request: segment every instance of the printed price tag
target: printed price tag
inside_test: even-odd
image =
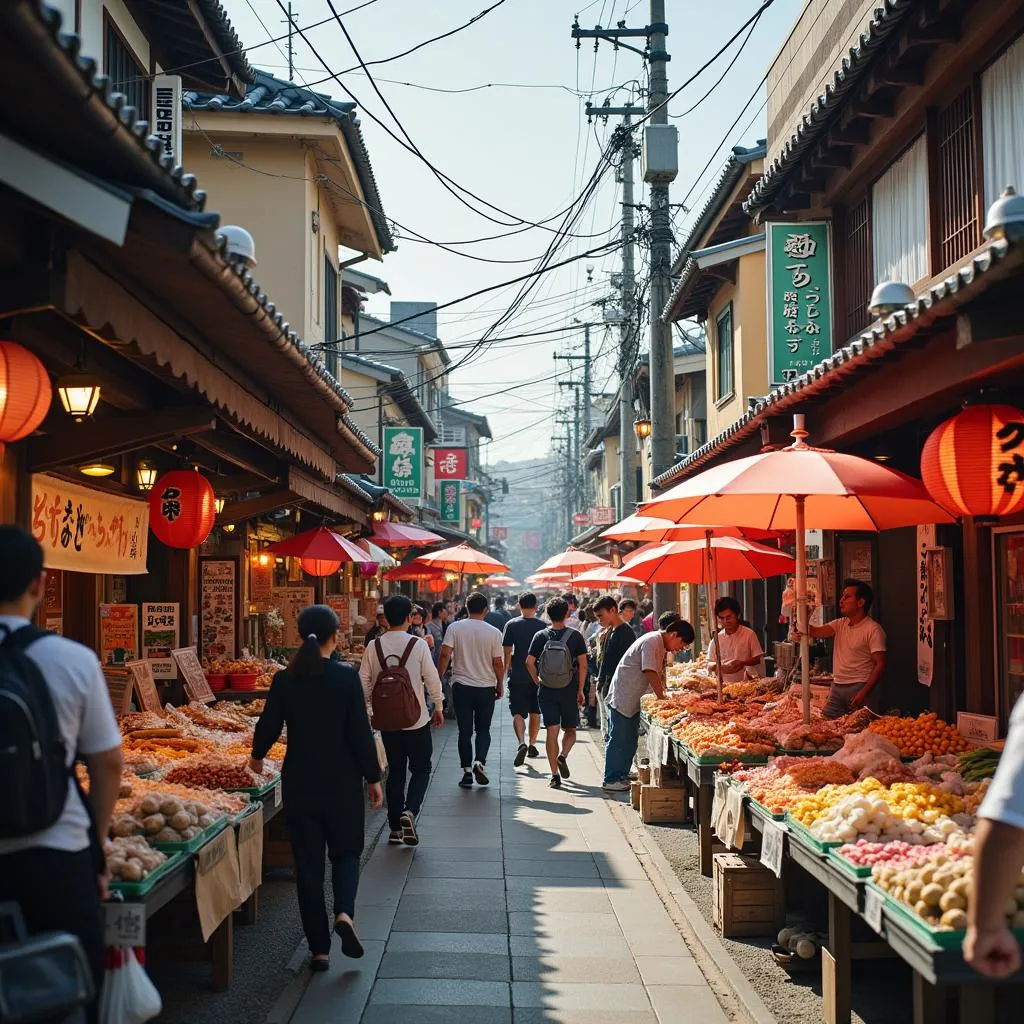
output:
[[[760,862],[772,871],[777,877],[781,877],[782,864],[784,847],[785,829],[773,821],[765,820],[763,827]]]
[[[866,921],[875,932],[881,935],[883,930],[882,910],[885,900],[884,895],[869,887],[865,890],[865,909],[864,916]]]
[[[198,851],[198,867],[199,873],[205,875],[226,856],[228,847],[228,831],[223,831]]]
[[[274,787],[273,794],[273,803],[274,807],[280,806],[282,802],[282,783],[278,782]]]
[[[263,821],[263,815],[258,811],[243,819],[239,824],[238,840],[240,845],[252,840],[257,833],[262,829]]]
[[[104,910],[105,943],[106,947],[137,947],[145,945],[146,933],[146,918],[144,905],[137,903],[110,902],[103,904]]]

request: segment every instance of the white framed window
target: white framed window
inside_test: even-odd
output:
[[[984,71],[981,77],[981,101],[984,178],[984,194],[986,207],[996,200],[1007,185],[1013,185],[1018,192],[1024,191],[1024,35],[1015,41],[1005,52]]]
[[[722,401],[732,396],[734,389],[734,340],[733,307],[731,301],[717,317],[715,323],[715,401]]]
[[[874,284],[890,280],[912,285],[929,275],[928,242],[928,175],[926,139],[923,132],[876,182],[871,193],[871,225]]]

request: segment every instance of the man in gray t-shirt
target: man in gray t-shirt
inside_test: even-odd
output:
[[[619,663],[612,678],[608,697],[609,729],[605,755],[604,790],[612,792],[628,791],[630,769],[637,750],[639,726],[640,701],[643,695],[652,690],[660,697],[664,696],[664,667],[667,654],[679,651],[693,643],[695,636],[692,626],[672,612],[665,612],[659,619],[657,631],[645,634],[634,642]]]

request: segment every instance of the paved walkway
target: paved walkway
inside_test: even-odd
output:
[[[360,961],[346,960],[336,947],[328,973],[313,976],[291,1024],[393,1024],[407,1018],[422,1024],[723,1024],[727,1019],[601,794],[595,733],[584,732],[569,761],[573,776],[560,791],[549,789],[546,761],[530,761],[518,771],[511,766],[516,744],[504,701],[495,713],[489,787],[463,791],[456,786],[461,775],[453,725],[435,735],[435,774],[419,821],[420,847],[387,847],[385,835],[362,873],[356,919],[367,955]]]

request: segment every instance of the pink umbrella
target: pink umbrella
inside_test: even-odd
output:
[[[622,574],[622,569],[618,569],[611,565],[605,565],[585,572],[573,578],[570,582],[571,587],[575,587],[596,589],[609,584],[617,584],[636,585],[637,581],[631,577]]]
[[[386,521],[374,524],[372,539],[381,546],[397,548],[425,546],[443,541],[444,538],[425,529],[407,524]]]
[[[608,560],[600,556],[570,547],[568,549],[547,559],[538,569],[535,575],[561,574],[570,579],[590,569],[610,564]]]
[[[615,540],[636,540],[660,543],[670,541],[682,541],[705,538],[708,531],[718,537],[737,537],[757,541],[783,536],[785,532],[725,525],[717,526],[707,526],[695,524],[677,524],[670,519],[636,513],[625,518],[603,532],[600,536]]]

